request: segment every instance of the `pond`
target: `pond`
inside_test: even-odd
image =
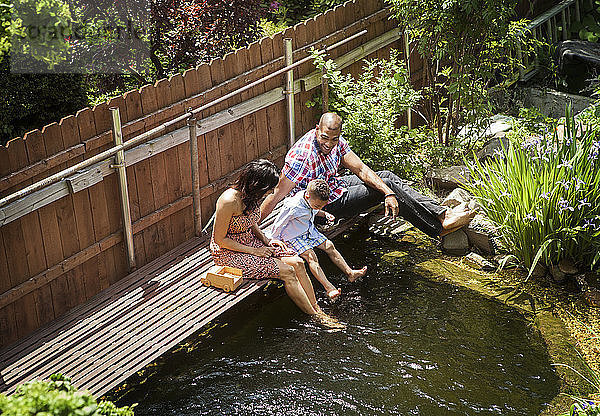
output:
[[[353,266],[368,264],[371,273],[360,282],[353,284],[341,283],[343,294],[339,301],[324,308],[348,326],[341,332],[328,332],[301,313],[284,294],[283,289],[272,289],[222,316],[206,333],[190,337],[185,345],[165,355],[141,376],[132,377],[119,393],[118,405],[128,405],[137,402],[136,415],[316,415],[323,414],[358,415],[536,415],[558,394],[559,380],[553,371],[541,335],[518,312],[465,289],[431,281],[410,271],[410,262],[382,263],[381,253],[398,249],[398,244],[370,238],[365,244],[349,244],[361,235],[335,243]],[[332,281],[343,282],[342,276],[325,258],[320,259]]]

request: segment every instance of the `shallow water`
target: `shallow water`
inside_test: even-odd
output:
[[[518,312],[464,289],[433,282],[408,271],[401,265],[392,266],[380,262],[381,251],[386,252],[386,241],[369,241],[355,248],[340,240],[337,245],[353,266],[365,263],[370,267],[370,275],[358,284],[341,283],[343,294],[339,302],[324,309],[348,325],[344,331],[329,333],[304,316],[279,289],[270,290],[223,316],[206,335],[189,337],[190,352],[186,348],[167,354],[145,373],[150,377],[133,377],[129,383],[145,382],[132,388],[117,402],[120,406],[137,402],[136,415],[421,415],[537,415],[558,392],[558,379],[552,369],[541,337]],[[322,257],[322,263],[332,281],[343,282],[341,275]]]

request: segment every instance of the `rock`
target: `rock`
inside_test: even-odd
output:
[[[480,255],[472,252],[465,256],[463,260],[466,264],[475,269],[479,270],[490,271],[495,270],[495,266],[490,262]]]
[[[469,180],[469,174],[466,166],[454,166],[452,167],[435,169],[426,175],[426,179],[434,188],[455,189],[461,184]]]
[[[542,263],[538,262],[535,267],[531,275],[532,277],[537,278],[545,276],[547,272],[547,270],[546,268]]]
[[[513,117],[498,114],[489,118],[489,124],[487,127],[480,124],[476,125],[468,125],[464,127],[459,131],[458,136],[460,138],[468,138],[469,140],[474,137],[488,137],[497,135],[497,134],[511,130]]]
[[[568,275],[573,275],[578,273],[578,270],[573,263],[573,262],[567,259],[563,259],[558,263],[559,270]]]
[[[519,264],[516,258],[512,255],[504,254],[500,254],[502,255],[497,255],[493,257],[493,259],[500,267],[501,265],[503,269],[506,269],[515,268],[519,266]]]
[[[492,137],[483,147],[480,151],[476,153],[478,160],[482,163],[486,161],[495,157],[498,153],[508,149],[510,143],[506,136],[506,132],[499,132]]]
[[[469,252],[469,241],[465,232],[461,229],[446,235],[442,237],[442,250],[448,254],[456,256],[463,256]]]
[[[600,306],[600,291],[595,289],[590,289],[584,293],[584,296],[588,304],[593,307],[599,308]]]
[[[482,252],[488,255],[493,255],[496,251],[496,244],[494,240],[495,228],[482,214],[477,214],[468,226],[463,229],[467,235],[470,245],[475,247]]]
[[[552,275],[554,282],[561,284],[565,282],[567,277],[567,275],[563,272],[560,269],[557,265],[552,265],[549,269],[551,275]]]
[[[455,188],[444,200],[440,205],[445,206],[452,208],[457,206],[464,202],[468,203],[474,198],[471,194],[465,190],[461,188]]]

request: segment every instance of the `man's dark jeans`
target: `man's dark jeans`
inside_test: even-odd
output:
[[[403,182],[400,178],[390,171],[375,172],[396,195],[399,207],[399,215],[419,229],[428,235],[435,238],[439,236],[442,229],[441,223],[438,217],[447,210],[431,199],[419,193]],[[384,195],[380,192],[366,185],[355,175],[340,177],[346,183],[347,191],[338,199],[325,207],[326,211],[338,217],[348,217],[359,213],[383,201]]]

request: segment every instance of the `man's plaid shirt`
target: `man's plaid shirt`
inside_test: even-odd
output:
[[[285,164],[282,170],[282,174],[296,184],[296,187],[292,190],[291,195],[295,195],[296,193],[305,189],[310,181],[314,179],[322,179],[326,180],[330,188],[329,204],[338,199],[346,190],[344,182],[337,177],[337,173],[341,162],[342,157],[350,151],[347,141],[340,136],[338,144],[332,149],[328,155],[323,155],[319,150],[319,146],[316,137],[316,129],[312,129],[303,136],[288,152],[285,159]]]

